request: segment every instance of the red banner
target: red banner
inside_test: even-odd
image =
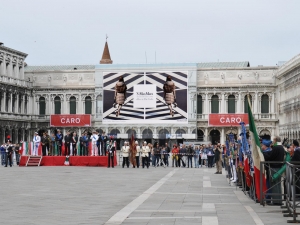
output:
[[[89,114],[71,114],[61,115],[55,114],[57,115],[50,115],[50,126],[55,127],[86,127],[91,126],[91,115]]]
[[[249,124],[248,118],[248,114],[209,114],[209,118],[208,123],[209,126],[222,126],[226,127],[231,126],[240,126],[240,123],[243,122],[247,125]]]

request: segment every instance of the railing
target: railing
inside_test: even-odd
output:
[[[0,78],[1,78],[0,80],[4,83],[8,83],[14,85],[25,87],[30,87],[34,86],[32,84],[32,82],[27,81],[16,78],[5,76],[2,75]]]
[[[203,114],[197,114],[197,119],[202,119],[203,118]]]
[[[284,213],[288,213],[283,215],[285,217],[293,217],[293,220],[287,220],[288,223],[299,223],[300,220],[295,220],[298,214],[297,209],[299,209],[300,199],[300,162],[293,162],[293,164],[289,162],[275,161],[267,161],[263,162],[260,162],[260,204],[265,205],[266,202],[276,201],[277,202],[286,202],[285,206],[280,207],[288,209],[281,212]],[[263,190],[263,179],[265,176],[265,169],[263,168],[268,168],[270,173],[269,181],[272,181],[273,185],[269,184],[266,190]],[[271,193],[273,189],[280,187],[283,182],[284,184],[285,190],[280,193]],[[273,163],[274,164],[282,164],[281,168],[277,170],[271,167]],[[284,171],[284,166],[286,167]]]
[[[296,220],[296,218],[299,213],[298,211],[297,213],[297,208],[299,208],[300,194],[300,162],[293,162],[293,164],[292,164],[288,162],[286,164],[286,205],[287,211],[284,212],[289,213],[284,215],[286,217],[293,217],[293,219],[286,222],[291,223],[299,223],[300,221],[300,220]]]
[[[0,118],[5,119],[21,120],[31,120],[31,116],[27,114],[22,114],[10,112],[0,112]]]
[[[276,182],[273,186],[269,181],[267,186],[267,190],[263,190],[263,179],[265,176],[265,171],[269,172],[268,176],[272,176],[278,172],[278,171],[271,167],[275,164],[281,164],[282,166],[286,163],[282,161],[263,161],[261,162],[260,163],[260,204],[264,206],[266,202],[269,203],[272,201],[276,201],[277,202],[281,201],[285,201],[281,198],[285,196],[282,192],[280,193],[269,193],[275,190],[275,188],[277,188],[284,182],[284,178],[283,173],[276,179],[272,179],[267,176],[267,179],[268,177],[270,182],[271,179],[273,182],[276,180]]]

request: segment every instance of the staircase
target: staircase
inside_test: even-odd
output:
[[[27,161],[26,166],[40,166],[41,160],[42,160],[42,156],[29,156]]]

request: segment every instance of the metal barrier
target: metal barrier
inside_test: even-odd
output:
[[[300,220],[296,220],[296,218],[300,213],[298,211],[297,213],[297,208],[300,208],[299,203],[300,205],[300,162],[293,162],[293,164],[292,164],[288,162],[286,164],[286,205],[287,211],[284,211],[288,213],[289,214],[284,214],[285,217],[293,217],[293,219],[291,220],[287,220],[288,223],[299,223],[300,221]]]
[[[296,162],[290,163],[291,162],[268,161],[260,162],[260,204],[264,206],[266,202],[276,201],[277,202],[283,202],[287,203],[280,208],[287,208],[281,213],[288,213],[283,215],[285,217],[293,217],[293,220],[287,220],[288,223],[300,223],[300,220],[296,220],[296,218],[300,213],[296,210],[300,208],[300,162]],[[266,191],[263,191],[263,178],[265,175],[265,170],[269,170],[269,176],[267,179],[273,183],[273,185],[269,185]],[[284,172],[281,167],[280,169],[276,168],[276,169],[272,168],[272,164],[280,164],[287,166]],[[279,185],[285,189],[280,191],[280,193],[272,193],[268,192],[275,189]],[[278,173],[283,172],[282,175]],[[272,178],[276,177],[276,179]],[[268,198],[271,197],[272,199]]]
[[[284,201],[285,194],[282,192],[281,187],[285,180],[284,173],[279,176],[276,180],[276,181],[269,176],[273,176],[280,168],[272,168],[272,164],[282,164],[282,167],[285,163],[285,161],[263,161],[261,162],[260,163],[260,204],[264,206],[266,202],[271,204],[271,201],[276,202],[277,205],[279,201],[280,202]],[[265,192],[263,189],[263,179],[265,176],[267,183],[267,189]],[[279,191],[282,193],[269,193],[276,190],[277,192]],[[265,171],[267,171],[266,177],[265,175]],[[273,185],[270,184],[273,183]]]

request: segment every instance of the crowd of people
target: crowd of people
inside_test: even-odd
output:
[[[84,131],[79,138],[76,132],[68,132],[64,135],[60,132],[62,131],[58,129],[57,131],[52,133],[49,135],[47,131],[43,132],[42,136],[39,136],[38,132],[35,132],[35,136],[33,138],[33,149],[31,155],[38,155],[38,149],[41,144],[42,148],[42,155],[45,156],[47,155],[52,156],[89,156],[89,145],[91,145],[91,156],[102,156],[106,155],[106,144],[108,140],[107,136],[104,131],[101,135],[98,130],[93,131],[91,135]]]

